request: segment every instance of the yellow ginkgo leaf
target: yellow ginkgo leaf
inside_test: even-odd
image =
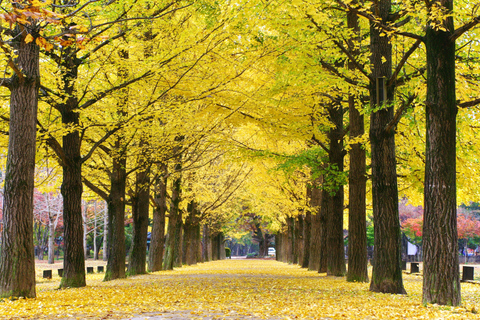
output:
[[[30,34],[28,34],[25,38],[25,43],[29,43],[33,41],[34,39],[32,35]]]

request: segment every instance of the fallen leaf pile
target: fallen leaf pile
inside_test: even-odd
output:
[[[37,299],[6,300],[0,304],[0,317],[8,319],[15,318],[80,318],[108,319],[115,318],[127,319],[131,317],[164,312],[178,312],[187,313],[191,319],[215,318],[219,319],[234,314],[244,318],[253,317],[264,319],[318,319],[322,318],[343,319],[480,319],[476,312],[480,306],[480,285],[462,283],[462,297],[463,305],[459,307],[449,307],[433,305],[423,306],[421,302],[422,277],[404,274],[404,282],[408,295],[393,295],[368,292],[369,283],[347,283],[344,278],[330,277],[303,269],[295,265],[289,265],[271,260],[224,260],[185,267],[171,271],[165,271],[102,283],[103,274],[93,274],[87,276],[88,287],[74,289],[56,290],[60,280],[58,276],[50,280],[42,280],[37,286]]]

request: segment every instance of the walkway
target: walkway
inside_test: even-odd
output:
[[[405,275],[405,285],[409,295],[405,296],[373,293],[368,291],[369,284],[359,283],[348,283],[342,278],[335,278],[271,260],[236,260],[235,259],[201,264],[168,272],[161,272],[108,282],[102,282],[103,274],[87,275],[88,288],[55,290],[59,283],[59,278],[41,281],[37,287],[38,299],[0,302],[0,319],[30,318],[61,319],[72,318],[87,319],[291,319],[437,319],[441,318],[456,319],[480,319],[479,315],[470,311],[480,310],[480,285],[462,284],[464,307],[454,308],[435,306],[423,307],[421,303],[421,277]]]

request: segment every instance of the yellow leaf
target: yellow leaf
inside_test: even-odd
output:
[[[34,39],[32,35],[30,34],[28,34],[25,38],[25,43],[29,43],[33,41]]]
[[[44,47],[45,46],[47,42],[44,38],[40,37],[39,36],[36,40],[36,44],[41,47]]]

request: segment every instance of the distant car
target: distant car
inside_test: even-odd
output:
[[[269,248],[268,249],[268,256],[274,256],[276,255],[276,251],[275,248],[271,247]]]

